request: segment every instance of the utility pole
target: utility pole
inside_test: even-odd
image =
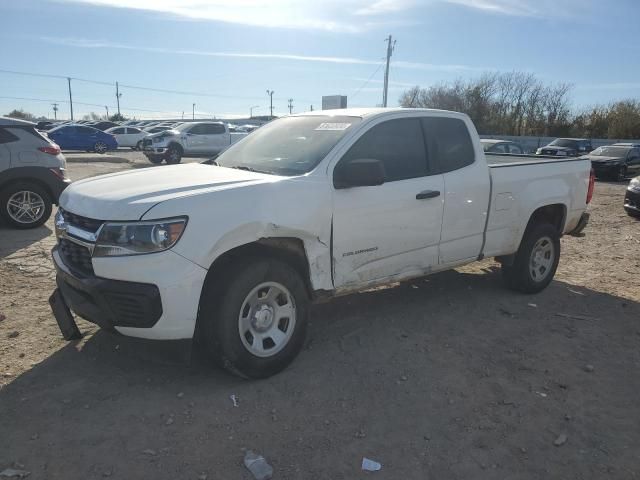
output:
[[[313,112],[314,110],[313,109],[313,105],[310,105],[310,111]]]
[[[109,120],[109,115],[108,106],[105,105],[106,115],[106,119]]]
[[[289,114],[292,114],[293,104],[293,99],[289,99],[288,102]]]
[[[117,103],[118,117],[120,117],[120,98],[122,95],[123,94],[119,93],[119,85],[117,81],[116,82],[116,95]]]
[[[253,109],[257,108],[261,108],[259,106],[255,105],[250,107],[250,119],[253,118],[253,113],[252,115]]]
[[[272,90],[266,90],[267,95],[270,97],[270,119],[273,119],[273,94],[276,93]]]
[[[71,121],[73,121],[74,120],[73,111],[72,90],[71,92],[71,78],[69,77],[67,77],[68,82],[68,86],[70,105],[70,113]]]
[[[195,120],[195,108],[196,104],[194,102],[192,105],[192,120]]]
[[[182,111],[182,120],[184,120],[184,111]]]
[[[393,40],[391,35],[384,41],[387,42],[387,47],[386,66],[384,80],[383,101],[382,106],[387,108],[388,90],[388,82],[389,76],[390,60],[392,55],[395,48],[395,41]]]
[[[57,119],[58,103],[52,103],[53,110],[54,114],[54,120],[58,120]]]

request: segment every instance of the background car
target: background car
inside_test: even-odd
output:
[[[519,154],[524,154],[525,152],[523,147],[519,144],[515,142],[506,140],[492,139],[481,139],[482,146],[485,153]]]
[[[0,216],[8,224],[16,228],[23,229],[38,227],[47,221],[50,216],[53,203],[58,203],[59,196],[70,182],[65,173],[66,161],[58,146],[45,136],[35,129],[35,123],[9,118],[0,117]]]
[[[118,126],[118,124],[114,122],[108,121],[98,121],[100,122],[95,122],[90,125],[91,126],[95,128],[100,130],[105,131],[108,129]]]
[[[165,126],[156,126],[148,128],[144,130],[148,134],[152,134],[159,133],[172,129],[173,127],[169,125]]]
[[[122,126],[118,126],[106,130],[105,133],[113,135],[120,147],[128,147],[139,150],[142,148],[142,140],[150,133],[142,130],[140,128],[128,126],[126,127]]]
[[[591,160],[593,169],[597,177],[609,177],[619,181],[625,180],[628,174],[640,174],[640,148],[628,146],[611,145],[599,147],[589,154],[582,157]]]
[[[587,139],[565,138],[558,138],[546,146],[537,149],[536,155],[565,156],[576,156],[585,154],[590,152],[593,150],[591,140]]]
[[[81,125],[74,125],[73,124],[54,128],[48,132],[48,137],[52,140],[64,150],[74,150],[93,151],[100,154],[104,154],[108,151],[117,149],[118,144],[114,136],[92,127]]]
[[[640,218],[640,176],[639,176],[632,179],[629,184],[627,188],[625,197],[624,202],[624,208],[628,215],[638,218]]]

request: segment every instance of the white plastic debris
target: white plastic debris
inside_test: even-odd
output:
[[[239,407],[238,401],[236,395],[234,394],[230,396],[230,398],[232,402],[234,407]]]
[[[382,466],[381,464],[373,460],[363,457],[362,462],[362,470],[366,471],[370,471],[372,472],[381,470]]]
[[[537,308],[537,304],[533,303],[529,303],[527,304],[529,307],[536,308]]]
[[[252,473],[256,480],[270,480],[273,474],[273,470],[272,466],[268,464],[265,458],[261,455],[259,455],[250,450],[245,452],[244,463],[245,467]]]
[[[11,468],[8,468],[0,472],[0,477],[5,478],[25,478],[29,476],[30,472],[28,471],[15,469]]]

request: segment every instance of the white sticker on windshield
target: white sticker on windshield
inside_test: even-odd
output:
[[[345,130],[352,124],[350,123],[322,123],[314,130],[336,131],[340,131]]]

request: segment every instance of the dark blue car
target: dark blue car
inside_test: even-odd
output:
[[[92,127],[81,125],[64,125],[53,129],[47,133],[48,137],[56,143],[63,150],[74,150],[93,151],[97,153],[102,154],[108,151],[117,149],[118,145],[114,136]]]

